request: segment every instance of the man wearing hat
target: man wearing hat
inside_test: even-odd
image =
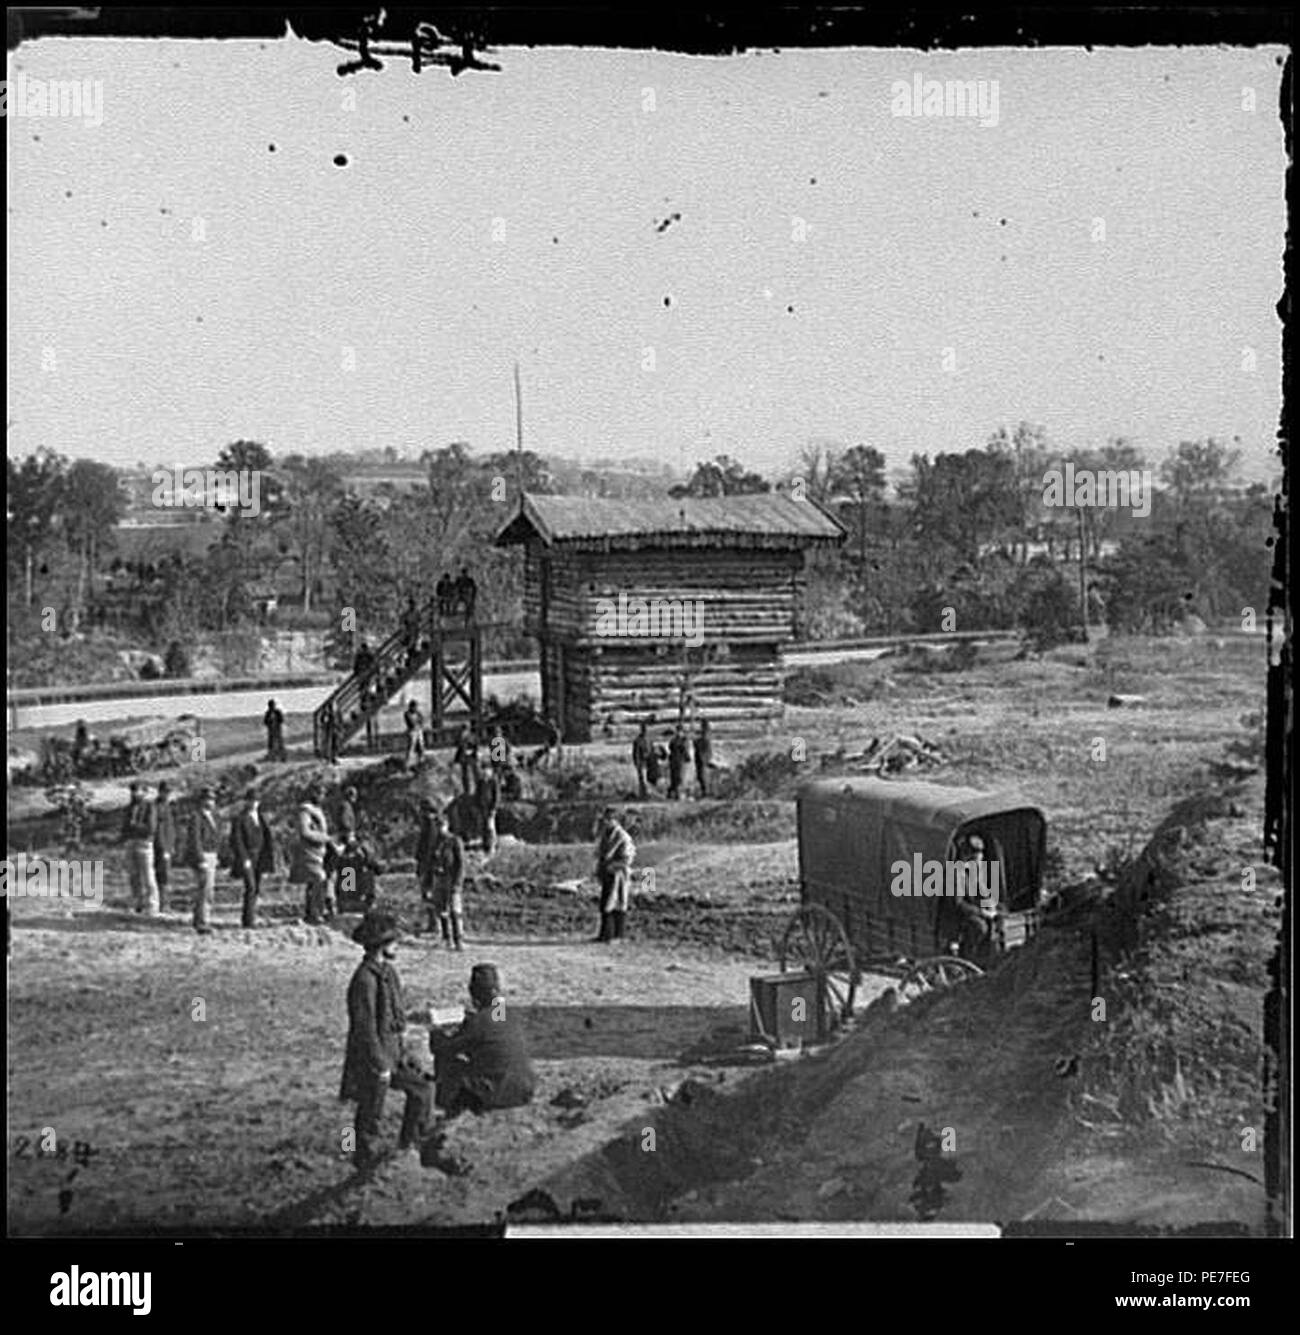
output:
[[[165,780],[159,783],[155,808],[155,828],[153,852],[155,877],[159,891],[159,908],[164,908],[170,881],[170,869],[175,851],[176,837],[175,812],[172,804],[170,784]]]
[[[210,914],[214,893],[220,838],[217,819],[215,793],[213,787],[203,787],[200,792],[199,805],[192,815],[188,830],[186,863],[195,871],[196,887],[192,922],[197,933],[206,934],[211,933]]]
[[[241,925],[245,928],[256,928],[256,915],[262,877],[274,871],[274,847],[272,830],[265,815],[260,809],[258,794],[254,788],[245,791],[242,809],[232,821],[230,832],[231,872],[243,882]]]
[[[332,848],[327,821],[323,808],[326,790],[325,784],[318,781],[312,785],[299,806],[297,817],[297,837],[294,842],[290,879],[293,883],[305,885],[305,921],[310,924],[319,924],[324,916],[333,917],[334,905],[325,865],[326,853]]]
[[[156,811],[142,782],[131,781],[129,801],[124,817],[122,835],[126,846],[133,905],[136,912],[156,915],[159,911],[159,892],[155,874],[154,849],[156,830]]]
[[[524,1105],[531,1102],[537,1083],[516,1018],[506,1006],[496,966],[485,963],[472,966],[469,985],[471,1005],[460,1028],[451,1036],[433,1028],[430,1032],[430,1047],[435,1057],[436,1105],[453,1117],[463,1111],[481,1112]]]
[[[596,852],[596,875],[600,888],[599,908],[600,914],[600,930],[596,942],[603,943],[623,939],[625,918],[629,900],[631,869],[635,856],[635,846],[630,836],[620,823],[615,808],[605,807],[598,833]]]
[[[383,1109],[389,1087],[402,1090],[407,1095],[398,1146],[399,1150],[417,1148],[428,1127],[433,1093],[428,1079],[403,1059],[402,1046],[405,1018],[400,980],[393,963],[403,927],[397,917],[389,912],[371,909],[353,933],[353,938],[366,952],[350,983],[347,997],[349,1028],[340,1100],[357,1102],[355,1166],[361,1171],[373,1166],[379,1157],[377,1151]]]
[[[416,856],[417,874],[422,899],[426,906],[428,932],[433,933],[437,921],[444,944],[458,951],[463,950],[463,888],[465,857],[463,840],[451,831],[447,814],[439,809],[435,798],[429,797],[426,801]]]
[[[273,698],[268,701],[268,705],[262,719],[267,733],[267,761],[277,762],[287,760],[287,755],[283,738],[284,714]]]

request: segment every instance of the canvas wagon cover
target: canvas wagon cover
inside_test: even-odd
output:
[[[1005,850],[1011,860],[1028,870],[1036,886],[1041,870],[1046,821],[1037,805],[1012,792],[989,793],[929,783],[846,778],[812,781],[798,792],[798,824],[801,877],[813,900],[827,904],[847,920],[855,919],[862,910],[893,917],[907,907],[890,893],[893,863],[901,860],[911,864],[914,854],[940,863],[948,858],[952,834],[971,821],[1018,814],[1029,818],[1017,821],[1018,847]]]

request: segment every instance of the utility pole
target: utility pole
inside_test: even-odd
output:
[[[1077,506],[1080,550],[1079,557],[1079,587],[1082,634],[1084,643],[1089,643],[1089,632],[1087,594],[1086,559],[1086,542],[1084,512],[1083,506]]]
[[[516,479],[517,487],[521,500],[523,495],[523,425],[521,381],[519,363],[517,358],[514,363],[514,378],[516,405]]]

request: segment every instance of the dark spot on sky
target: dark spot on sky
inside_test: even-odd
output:
[[[665,307],[671,307],[672,301],[670,295],[665,295],[663,299],[663,303]]]
[[[978,218],[980,215],[978,210],[972,210],[972,217]]]
[[[822,90],[818,92],[817,96],[820,98],[830,98],[830,92]]]
[[[656,225],[656,233],[662,234],[674,222],[680,220],[682,216],[679,211],[675,211]]]
[[[164,216],[170,216],[171,210],[165,207],[160,207],[160,214]]]
[[[71,199],[73,196],[73,192],[70,190],[65,190],[65,198]]]
[[[552,236],[552,243],[556,245],[560,244],[558,236]]]
[[[38,134],[33,134],[32,139],[36,142],[40,142],[42,137]]]
[[[200,315],[196,317],[196,322],[200,324],[204,323],[203,317]]]
[[[1003,254],[1001,257],[1001,261],[1004,262],[1008,259],[1007,255]]]
[[[404,114],[402,117],[403,123],[410,123],[410,118],[408,114]]]
[[[817,185],[817,179],[815,176],[810,178],[809,183],[814,186]]]
[[[999,225],[1004,226],[1008,223],[1006,218],[1002,218]]]
[[[277,147],[275,143],[269,143],[268,146],[268,152],[273,153],[277,152]]]
[[[108,224],[106,220],[101,220],[101,228],[107,228]]]
[[[787,305],[786,309],[787,313],[794,313],[794,309],[793,305]]]
[[[342,168],[348,166],[348,158],[346,154],[339,153],[335,155],[333,159],[333,164],[337,167]]]

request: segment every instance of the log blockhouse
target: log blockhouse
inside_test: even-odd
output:
[[[524,493],[517,512],[496,536],[496,546],[522,545],[525,550],[524,628],[539,640],[543,706],[558,721],[566,742],[632,734],[642,720],[665,726],[681,717],[707,717],[716,729],[771,721],[782,714],[782,646],[794,637],[807,548],[842,544],[845,530],[813,502],[777,493],[710,499],[612,501]]]

